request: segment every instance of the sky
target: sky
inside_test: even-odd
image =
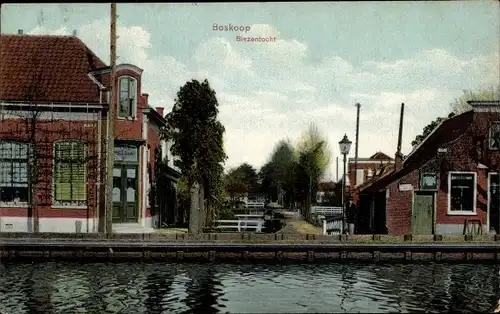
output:
[[[207,79],[216,92],[220,110],[219,118],[226,128],[224,139],[227,156],[226,169],[246,162],[258,169],[267,162],[276,144],[283,138],[296,143],[311,123],[315,123],[328,141],[333,159],[324,179],[335,179],[335,158],[340,156],[338,144],[345,133],[354,142],[356,125],[356,101],[361,104],[359,139],[359,157],[368,157],[380,150],[392,157],[396,150],[401,102],[405,103],[402,151],[407,155],[411,150],[411,142],[429,122],[450,112],[450,103],[468,89],[477,90],[500,85],[500,4],[494,0],[469,2],[384,2],[232,3],[175,3],[147,4],[125,3],[117,5],[117,45],[118,63],[131,63],[143,69],[142,93],[149,93],[149,104],[154,107],[164,107],[166,114],[171,110],[180,87],[192,79]],[[1,33],[14,34],[20,29],[29,34],[70,34],[76,29],[79,38],[109,65],[110,4],[3,4],[1,14]],[[241,42],[236,36],[276,38],[273,42]],[[244,31],[214,30],[214,26],[242,26]],[[349,156],[354,156],[354,143]]]

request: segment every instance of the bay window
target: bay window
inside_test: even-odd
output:
[[[122,118],[135,118],[136,106],[137,102],[136,91],[137,87],[135,78],[128,77],[121,77],[119,80],[119,91],[118,112],[118,116]]]

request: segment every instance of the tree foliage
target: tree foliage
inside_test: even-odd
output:
[[[454,116],[465,112],[470,110],[471,108],[467,101],[475,100],[484,101],[492,100],[496,100],[500,99],[500,85],[499,87],[475,91],[467,90],[463,90],[463,95],[455,99],[450,105],[452,112],[446,117],[439,117],[423,128],[422,134],[416,136],[415,138],[411,143],[412,146],[415,147],[421,143],[441,122]]]
[[[301,184],[301,190],[306,192],[306,204],[304,214],[307,218],[312,201],[312,195],[316,192],[318,183],[325,172],[331,159],[331,156],[326,139],[320,132],[315,124],[311,124],[309,128],[303,135],[301,140],[298,144],[297,153],[298,151],[298,161],[302,174],[301,173],[302,180],[298,180]],[[307,186],[305,190],[303,186]]]
[[[500,85],[495,88],[493,87],[486,89],[475,91],[467,90],[463,90],[463,95],[455,99],[450,105],[453,113],[458,114],[471,110],[471,106],[466,102],[473,100],[479,101],[483,101],[500,100]]]
[[[321,133],[316,125],[311,124],[302,136],[295,149],[289,140],[282,140],[277,143],[269,161],[261,169],[259,175],[262,182],[261,189],[267,196],[273,200],[278,199],[278,190],[284,193],[283,197],[284,205],[291,208],[295,202],[301,202],[307,206],[306,201],[311,204],[311,196],[315,193],[317,184],[323,175],[328,166],[331,156],[326,139]]]
[[[278,142],[274,149],[269,161],[262,167],[259,173],[259,177],[261,181],[261,192],[266,195],[269,200],[277,200],[278,196],[278,188],[282,189],[288,198],[293,194],[296,176],[296,161],[295,150],[289,139],[285,139]]]
[[[171,149],[172,154],[181,158],[174,161],[175,165],[180,168],[187,181],[187,186],[191,188],[199,186],[203,193],[208,207],[212,207],[220,202],[223,168],[222,164],[226,158],[223,146],[223,135],[226,128],[217,120],[218,112],[218,103],[215,92],[210,86],[207,80],[201,82],[193,80],[180,88],[172,110],[166,117],[167,125],[163,133],[164,138],[173,142]],[[194,233],[200,232],[205,222],[204,201],[198,207],[191,204],[189,230]]]
[[[258,188],[258,177],[256,169],[247,163],[243,163],[243,164],[237,167],[232,169],[225,175],[224,180],[224,184],[227,192],[230,198],[233,203],[239,198],[252,193],[256,192]]]

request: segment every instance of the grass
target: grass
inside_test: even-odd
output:
[[[289,220],[291,221],[286,221],[286,224],[283,229],[277,233],[296,234],[302,235],[307,234],[321,235],[322,233],[322,228],[314,226],[311,224],[305,221],[295,220]]]
[[[188,229],[186,228],[162,228],[160,229],[155,229],[154,233],[167,234],[183,233],[187,233],[188,231]]]

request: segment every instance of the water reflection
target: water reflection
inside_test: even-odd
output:
[[[25,298],[26,309],[27,313],[47,313],[49,314],[54,312],[52,301],[52,286],[46,284],[53,281],[53,274],[44,274],[34,270],[35,269],[31,269],[23,282],[23,286],[26,287],[25,292],[26,300]]]
[[[247,313],[376,312],[491,312],[498,298],[500,290],[500,277],[497,266],[490,265],[406,264],[335,264],[321,265],[305,264],[273,265],[185,264],[159,263],[85,264],[43,263],[39,264],[11,264],[0,266],[0,310],[15,314],[30,313],[159,313]]]
[[[187,268],[187,274],[190,280],[186,285],[187,296],[184,301],[186,305],[189,309],[183,313],[218,313],[219,309],[218,298],[221,294],[221,283],[217,278],[217,274],[215,268],[199,265],[195,268]]]

